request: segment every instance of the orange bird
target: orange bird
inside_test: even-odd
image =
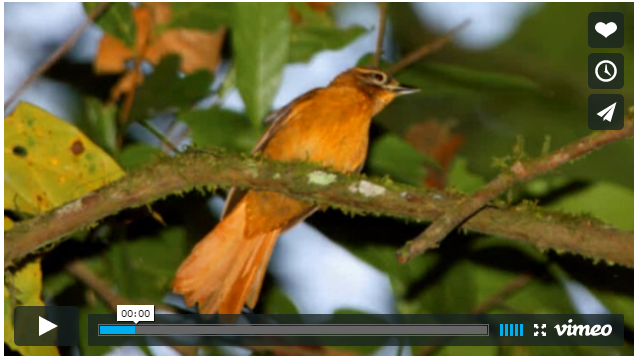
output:
[[[245,304],[252,309],[256,304],[270,257],[279,235],[318,210],[316,206],[273,192],[249,190],[234,188],[229,193],[220,223],[200,241],[179,268],[172,285],[174,293],[183,295],[187,306],[198,304],[199,312],[205,314],[239,314]],[[401,85],[388,74],[377,69],[363,68],[353,68],[338,75],[327,87],[314,89],[302,95],[264,119],[264,123],[271,125],[252,151],[270,159],[285,161],[306,160],[343,172],[361,171],[367,155],[371,119],[397,96],[417,92],[417,89]]]

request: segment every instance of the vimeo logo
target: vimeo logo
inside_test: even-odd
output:
[[[568,336],[609,336],[612,332],[612,326],[608,324],[604,325],[599,325],[597,324],[591,327],[590,325],[572,325],[573,320],[569,318],[568,322],[569,324],[556,325],[555,328],[557,330],[558,336],[562,336],[565,334]]]

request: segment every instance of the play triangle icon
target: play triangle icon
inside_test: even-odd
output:
[[[57,327],[57,325],[41,317],[39,317],[39,332],[38,336],[40,336],[45,333]]]

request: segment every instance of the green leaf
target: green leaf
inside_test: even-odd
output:
[[[43,280],[43,284],[42,291],[43,299],[50,299],[55,297],[77,282],[77,281],[74,277],[64,270],[47,276]]]
[[[429,76],[449,82],[453,82],[473,88],[489,90],[523,90],[536,91],[540,90],[540,85],[526,77],[513,74],[478,70],[462,66],[439,63],[433,63],[425,62],[420,64],[416,68],[425,76]]]
[[[290,298],[278,287],[274,287],[269,293],[267,293],[265,302],[264,306],[264,310],[266,314],[300,314],[297,308]]]
[[[467,160],[462,157],[456,157],[448,174],[448,186],[451,187],[456,188],[461,191],[469,194],[474,192],[486,184],[486,182],[483,177],[473,173],[467,168]]]
[[[141,120],[146,120],[157,114],[185,109],[190,107],[197,101],[205,97],[209,92],[210,86],[213,80],[213,76],[209,71],[201,70],[186,76],[181,76],[179,72],[180,58],[176,55],[170,55],[162,58],[161,62],[154,68],[154,72],[146,78],[143,84],[136,92],[134,103],[130,111],[129,122]]]
[[[383,272],[389,277],[393,292],[396,298],[397,310],[403,314],[419,313],[419,307],[417,303],[411,303],[405,299],[411,285],[416,281],[428,270],[438,262],[438,254],[427,254],[418,257],[406,264],[399,263],[395,256],[394,248],[392,246],[374,245],[366,245],[362,247],[352,247],[348,250],[378,270]]]
[[[130,239],[124,238],[118,233],[105,237],[109,241],[107,250],[84,260],[87,266],[121,296],[136,302],[160,302],[165,294],[170,291],[170,284],[178,267],[189,251],[186,239],[187,231],[182,227],[163,228],[157,236],[141,236]],[[60,286],[50,286],[56,289],[65,289],[66,278],[61,274],[51,276],[57,279],[54,283]]]
[[[421,155],[415,148],[399,137],[393,134],[387,134],[380,138],[371,145],[368,158],[368,168],[375,174],[386,174],[393,178],[402,182],[414,185],[421,185],[426,174],[424,164],[436,164],[431,158]]]
[[[132,47],[135,41],[135,36],[136,28],[132,13],[133,10],[131,6],[128,2],[116,2],[109,6],[109,7],[102,15],[98,17],[96,22],[104,31],[120,40],[128,47]],[[102,3],[96,2],[89,2],[84,4],[84,8],[87,14],[89,14]]]
[[[545,258],[536,250],[518,243],[499,238],[486,237],[477,239],[464,250],[458,251],[452,241],[445,241],[445,247],[454,249],[449,253],[428,253],[414,259],[406,265],[402,265],[395,259],[393,246],[366,246],[349,249],[357,256],[389,276],[396,301],[397,310],[404,314],[429,313],[433,314],[452,313],[468,313],[502,290],[524,273],[547,272]],[[564,288],[557,278],[545,276],[541,278],[536,278],[507,298],[505,304],[518,313],[575,313]],[[508,309],[497,307],[490,312],[501,313],[509,313]],[[469,241],[461,241],[461,245]]]
[[[256,143],[258,139],[259,135],[253,127],[247,118],[242,115],[229,111],[214,107],[209,109],[188,111],[179,114],[178,119],[186,123],[189,127],[192,133],[193,143],[199,147],[211,147],[209,146],[223,147],[233,151],[249,152]]]
[[[128,171],[136,169],[154,160],[161,154],[161,150],[156,147],[140,143],[134,143],[124,147],[119,157],[119,162],[122,168]]]
[[[125,240],[120,241],[111,247],[106,258],[108,267],[105,272],[113,284],[113,288],[117,290],[124,296],[134,300],[160,301],[165,293],[169,291],[169,285],[178,267],[188,251],[186,241],[186,233],[185,229],[178,227],[163,229],[158,237],[151,236],[138,238],[131,241]]]
[[[210,2],[170,2],[171,12],[170,22],[166,26],[172,28],[187,28],[208,31],[212,31],[217,29],[222,25],[229,25],[231,18],[231,3]]]
[[[292,3],[291,6],[298,12],[300,19],[297,23],[292,23],[291,39],[291,43],[289,55],[289,62],[304,62],[309,60],[315,54],[324,50],[332,50],[339,49],[350,43],[366,32],[365,28],[358,26],[353,26],[346,29],[337,28],[335,23],[327,13],[312,10],[306,3]]]
[[[98,145],[112,155],[116,152],[117,148],[116,138],[117,128],[116,113],[117,115],[117,106],[113,104],[105,104],[97,98],[87,97],[84,101],[84,113],[79,119],[78,126],[84,133]]]
[[[254,127],[261,127],[263,118],[268,111],[276,94],[282,78],[283,69],[288,60],[290,34],[291,30],[288,12],[288,5],[284,3],[234,3],[233,26],[233,46],[235,55],[237,87],[245,104],[247,113]]]
[[[622,230],[634,230],[634,220],[632,217],[632,211],[634,211],[634,191],[626,188],[620,185],[608,182],[597,182],[585,190],[564,196],[548,206],[554,209],[562,210],[569,213],[589,213],[598,218]]]
[[[425,289],[421,296],[416,300],[422,308],[420,312],[424,312],[432,314],[468,314],[475,308],[478,296],[477,291],[479,286],[473,278],[473,270],[474,266],[464,261],[452,265],[436,283],[431,283]]]
[[[400,71],[396,76],[399,81],[422,89],[420,96],[428,100],[451,99],[452,103],[445,103],[441,110],[447,110],[447,106],[458,115],[466,115],[458,110],[472,110],[479,108],[497,95],[511,95],[520,96],[530,94],[539,94],[541,89],[537,83],[525,77],[512,74],[478,70],[462,66],[439,63],[431,63],[425,62]],[[370,60],[370,56],[363,58],[366,62]],[[504,102],[500,97],[495,99]]]

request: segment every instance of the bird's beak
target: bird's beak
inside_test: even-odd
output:
[[[390,86],[388,89],[394,93],[400,96],[400,95],[404,95],[416,93],[420,91],[420,89],[415,87],[405,85],[397,84],[393,86]]]

